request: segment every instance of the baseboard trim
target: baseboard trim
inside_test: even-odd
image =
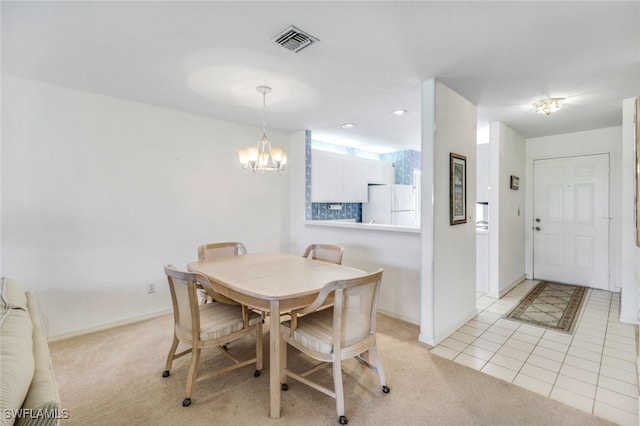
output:
[[[400,315],[381,309],[378,308],[378,312],[385,315],[390,317],[396,319],[415,325],[420,325],[419,322],[411,318],[410,318]]]
[[[430,346],[434,347],[436,346],[467,323],[467,322],[476,317],[478,313],[474,307],[473,311],[456,324],[450,327],[446,330],[434,336],[425,336],[422,332],[419,336],[419,341]]]
[[[422,332],[419,336],[418,341],[423,344],[429,347],[429,348],[433,348],[435,345],[433,344],[433,340],[431,336],[429,336],[423,335]]]
[[[635,324],[635,325],[640,324],[640,323],[638,319],[633,317],[620,316],[619,319],[620,323]]]
[[[173,311],[172,307],[171,307],[158,310],[141,315],[118,320],[104,323],[64,333],[47,336],[47,342],[54,342],[71,338],[95,332],[100,331],[119,326],[126,325],[157,317],[169,313]]]
[[[519,284],[527,279],[525,274],[523,274],[515,280],[511,282],[508,286],[498,291],[497,293],[495,292],[488,293],[487,296],[498,299],[502,298],[505,295],[511,290]]]

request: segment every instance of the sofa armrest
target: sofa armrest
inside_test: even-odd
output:
[[[1,416],[0,425],[13,425],[15,420],[20,414],[20,410],[28,392],[34,373],[33,342],[32,336],[33,332],[32,322],[26,306],[26,298],[23,291],[15,282],[0,276],[0,410]]]
[[[54,377],[52,364],[40,309],[37,298],[34,293],[27,292],[27,307],[33,326],[33,350],[35,367],[32,382],[23,404],[22,408],[26,409],[35,414],[34,418],[27,416],[17,419],[16,425],[59,425],[59,419],[63,417],[59,407],[60,403],[59,396]]]

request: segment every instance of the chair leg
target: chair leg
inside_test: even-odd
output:
[[[192,348],[191,358],[191,362],[188,374],[187,382],[186,387],[186,397],[183,401],[183,406],[189,406],[191,403],[191,399],[194,390],[201,351],[201,348]]]
[[[259,372],[263,369],[263,330],[262,323],[259,323],[256,328],[256,373],[256,377],[259,376]]]
[[[337,413],[339,417],[339,422],[342,424],[347,424],[347,419],[345,415],[344,398],[344,393],[342,375],[341,360],[338,354],[338,358],[333,361],[333,372],[334,386],[336,397],[336,407]]]
[[[171,345],[169,353],[167,358],[165,371],[163,373],[163,377],[167,377],[170,375],[170,371],[172,366],[172,362],[174,358],[179,342],[178,338],[176,337],[174,332],[172,345]]]
[[[288,390],[287,377],[286,371],[287,367],[287,353],[288,345],[282,336],[279,343],[281,346],[280,353],[281,365],[280,378],[281,386],[281,390],[286,391]]]
[[[378,355],[375,343],[369,350],[369,354],[370,353],[374,361],[377,371],[382,389],[384,393],[390,393],[390,387],[386,386],[386,382],[382,364]]]

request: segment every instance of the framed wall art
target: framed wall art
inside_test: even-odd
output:
[[[467,222],[466,184],[466,157],[458,154],[450,153],[450,225],[462,224]]]

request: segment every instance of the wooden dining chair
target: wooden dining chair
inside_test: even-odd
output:
[[[211,243],[202,245],[198,247],[198,261],[202,261],[221,256],[232,256],[243,255],[247,253],[246,247],[240,242],[221,242],[217,243]]]
[[[198,247],[198,261],[202,262],[210,259],[222,256],[235,256],[247,254],[246,248],[242,242],[219,242],[217,243],[211,243],[202,245]],[[202,288],[201,291],[202,302],[205,304],[210,301],[210,297]]]
[[[191,359],[186,386],[186,396],[182,403],[185,407],[190,405],[196,382],[255,363],[254,377],[258,377],[262,368],[262,326],[263,320],[261,316],[234,302],[226,303],[226,299],[216,292],[207,278],[202,275],[177,270],[173,265],[168,265],[163,268],[167,276],[171,294],[174,316],[174,335],[167,359],[163,377],[168,377],[174,360],[190,353]],[[198,376],[199,362],[202,348],[216,348],[232,360],[233,364]],[[248,360],[240,361],[230,354],[226,347],[227,343],[241,338],[250,333],[256,333],[256,356]],[[204,290],[220,303],[198,304],[196,284],[201,285]],[[176,354],[177,348],[180,342],[189,345],[188,349]]]
[[[303,257],[337,264],[341,264],[343,256],[344,251],[343,247],[337,245],[329,244],[310,244],[306,249],[303,255]]]
[[[377,352],[376,341],[376,323],[377,303],[383,272],[381,268],[375,272],[362,277],[331,282],[325,285],[313,303],[306,308],[291,311],[291,320],[281,323],[282,337],[281,361],[282,367],[281,376],[282,390],[288,390],[287,377],[290,377],[336,399],[336,408],[340,425],[349,423],[345,414],[342,374],[342,361],[352,357],[377,372],[383,393],[389,393],[390,389],[386,384],[382,365]],[[304,354],[322,363],[303,373],[296,373],[287,368],[287,350],[289,344]],[[307,378],[325,364],[332,362],[334,390],[327,388]],[[333,307],[323,308],[328,297],[333,297]],[[369,354],[373,359],[373,365],[369,361]]]

